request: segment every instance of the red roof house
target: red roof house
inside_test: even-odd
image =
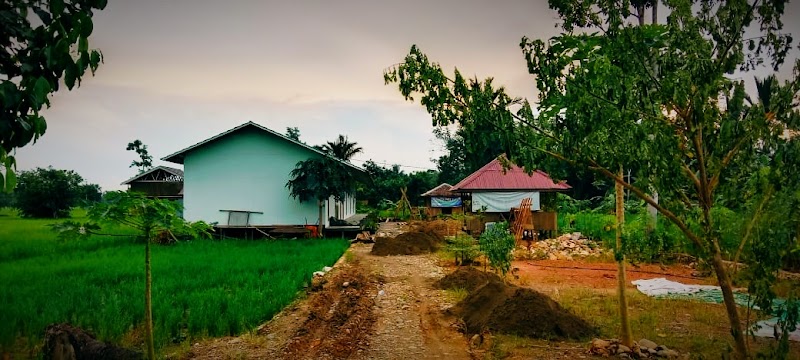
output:
[[[462,180],[450,189],[450,191],[460,193],[471,193],[472,197],[471,211],[500,212],[509,212],[512,207],[518,207],[523,198],[532,198],[532,210],[540,210],[540,192],[557,192],[566,191],[572,188],[565,182],[554,182],[547,173],[539,170],[534,171],[530,174],[526,173],[522,168],[514,164],[509,164],[511,168],[505,169],[499,158],[490,162]]]

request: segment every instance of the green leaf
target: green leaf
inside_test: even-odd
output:
[[[93,30],[93,23],[91,18],[89,15],[85,15],[81,17],[80,25],[81,33],[81,37],[87,38],[92,34]]]
[[[64,10],[64,4],[63,0],[50,0],[50,10],[53,16],[56,17],[60,15]]]
[[[50,83],[45,78],[40,76],[36,81],[34,88],[34,94],[38,107],[42,104],[47,101],[47,96],[51,89]]]
[[[87,36],[83,35],[79,38],[78,46],[78,50],[80,53],[84,53],[88,51],[88,41]]]
[[[6,166],[6,175],[5,188],[6,192],[10,192],[15,188],[17,180],[16,175],[14,171],[11,166]]]

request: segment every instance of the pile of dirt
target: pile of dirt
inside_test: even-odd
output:
[[[547,296],[531,289],[508,285],[495,276],[482,285],[471,291],[467,297],[449,310],[450,313],[463,319],[468,334],[478,334],[487,329],[494,332],[533,338],[550,339],[583,339],[594,335],[596,331],[584,320],[571,313]]]
[[[381,256],[394,255],[416,255],[435,252],[438,248],[441,241],[435,236],[422,232],[407,232],[392,238],[376,238],[375,243],[370,254]]]
[[[448,236],[454,236],[460,233],[464,223],[460,220],[448,219],[446,220],[418,221],[410,222],[409,225],[415,231],[424,232],[436,236],[441,239],[443,239]]]
[[[445,290],[448,289],[463,289],[470,293],[491,281],[502,282],[501,278],[497,275],[493,273],[482,271],[476,268],[469,266],[463,266],[439,280],[434,285],[436,288]]]

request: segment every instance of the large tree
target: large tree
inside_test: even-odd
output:
[[[527,101],[515,112],[508,107],[518,101],[493,87],[489,82],[464,78],[458,71],[449,77],[414,46],[403,63],[384,74],[387,82],[397,82],[404,97],[418,94],[437,125],[448,125],[466,117],[488,122],[503,139],[520,145],[509,154],[512,160],[527,167],[556,168],[561,162],[583,167],[612,180],[652,206],[678,227],[712,266],[722,291],[738,358],[746,358],[749,352],[733,296],[730,278],[723,262],[719,238],[720,226],[711,211],[729,181],[735,164],[759,151],[785,154],[766,161],[776,173],[799,157],[797,138],[782,136],[786,129],[799,130],[794,102],[800,88],[797,65],[792,79],[780,86],[778,100],[768,112],[760,104],[746,104],[744,84],[734,73],[746,73],[766,63],[778,70],[791,46],[791,36],[781,33],[785,1],[747,1],[675,0],[663,2],[669,15],[666,25],[638,24],[642,11],[633,12],[630,1],[597,0],[593,1],[550,0],[550,6],[559,12],[563,33],[548,40],[523,39],[521,46],[539,92],[537,116]],[[619,166],[636,171],[633,182],[618,174]],[[657,202],[648,194],[656,190],[662,200]],[[759,33],[745,40],[745,32]]]
[[[99,190],[99,186],[91,184],[85,184],[83,179],[76,171],[56,169],[49,167],[47,168],[38,168],[34,170],[23,171],[19,174],[18,183],[14,191],[15,205],[23,216],[37,218],[53,218],[68,217],[71,208],[78,205],[84,196],[90,193],[90,188]]]
[[[49,96],[63,86],[70,89],[79,84],[86,70],[95,71],[102,60],[101,52],[89,49],[88,39],[93,30],[92,16],[94,11],[104,9],[108,0],[4,0],[0,6],[0,78],[0,156],[0,186],[10,191],[16,183],[14,150],[35,141],[45,133],[47,126],[45,119],[40,113],[44,106],[50,106]]]

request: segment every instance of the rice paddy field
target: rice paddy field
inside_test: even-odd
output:
[[[47,324],[66,321],[91,331],[104,340],[134,344],[141,335],[144,316],[144,246],[129,236],[98,236],[72,243],[59,242],[48,226],[57,220],[20,219],[12,210],[0,210],[0,336],[0,353],[32,349],[39,346]],[[250,330],[269,319],[298,296],[298,291],[310,281],[313,272],[334,263],[348,247],[348,241],[337,239],[247,241],[233,240],[196,240],[152,248],[153,304],[155,339],[157,348],[205,336],[235,335]],[[109,232],[126,234],[126,229],[103,229]],[[79,218],[83,215],[78,211],[72,216]]]

